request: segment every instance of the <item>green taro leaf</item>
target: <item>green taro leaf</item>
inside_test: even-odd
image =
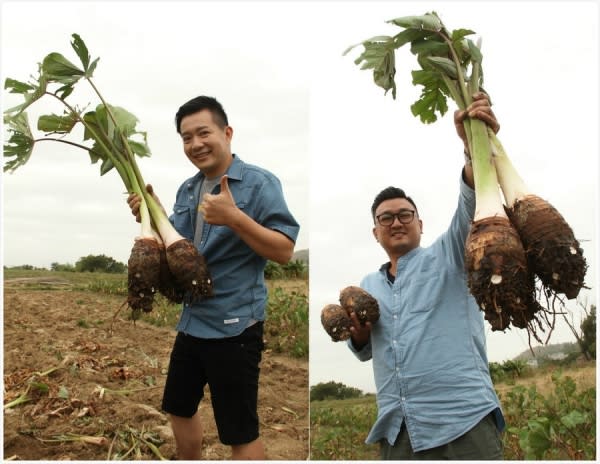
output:
[[[38,85],[24,83],[13,79],[6,79],[5,84],[5,88],[10,88],[12,93],[19,93],[24,96],[24,100],[22,104],[15,106],[4,111],[4,115],[9,114],[14,116],[24,111],[29,106],[44,96],[47,86],[47,79],[40,73],[40,74],[36,83]]]
[[[455,63],[451,60],[447,58],[436,56],[427,56],[427,60],[433,65],[435,69],[445,74],[452,79],[457,79],[458,75],[457,70]]]
[[[13,117],[4,117],[4,122],[10,135],[7,142],[3,147],[3,156],[10,159],[4,163],[3,170],[4,172],[8,171],[12,172],[27,162],[31,155],[34,147],[35,141],[32,135],[28,120],[28,116],[26,112],[22,112]]]
[[[44,74],[49,81],[53,81],[69,85],[76,83],[85,73],[59,53],[50,53],[44,60],[42,64],[42,70]]]
[[[420,98],[411,106],[411,110],[414,116],[419,116],[422,123],[431,123],[437,120],[436,112],[442,116],[448,111],[447,102],[447,98],[445,94],[447,90],[445,83],[439,72],[424,70],[417,70],[412,72],[413,80],[413,85],[422,85],[423,87]]]
[[[40,116],[38,120],[38,130],[42,131],[48,134],[52,133],[61,134],[66,134],[70,132],[78,121],[78,115],[73,113],[68,113],[61,116],[53,114]]]
[[[413,29],[407,29],[394,36],[394,47],[399,48],[403,46],[408,43],[415,42],[413,41],[422,40],[436,35],[429,31]]]
[[[373,42],[378,43],[383,43],[388,42],[392,38],[389,36],[385,36],[381,35],[383,36],[376,36],[366,40],[353,45],[349,47],[343,52],[343,56],[347,55],[350,51],[358,46]]]
[[[141,157],[146,157],[151,156],[151,152],[149,147],[145,141],[143,143],[130,139],[128,139],[128,143],[134,153],[135,154]]]
[[[402,17],[387,21],[400,27],[415,29],[419,30],[434,31],[436,32],[441,30],[443,26],[438,16],[434,13],[429,13],[419,16],[410,16]]]
[[[373,74],[374,82],[385,90],[386,94],[391,88],[394,99],[396,95],[396,88],[394,80],[395,72],[395,49],[392,38],[387,36],[381,36],[377,39],[385,39],[385,41],[366,41],[362,43],[364,50],[359,57],[354,60],[355,64],[360,65],[360,69],[373,69]]]
[[[90,60],[90,56],[87,47],[84,42],[78,34],[75,33],[71,35],[73,39],[71,43],[72,47],[80,59],[83,66],[84,71],[87,71],[89,64]]]
[[[22,82],[16,80],[8,77],[5,81],[4,89],[10,89],[9,92],[12,93],[26,94],[26,93],[35,89],[35,87],[30,84]]]
[[[410,51],[415,55],[428,56],[432,55],[435,56],[441,56],[446,57],[450,54],[448,44],[442,41],[437,40],[430,38],[425,39],[417,40],[411,42],[411,47]]]
[[[88,153],[90,157],[91,163],[93,164],[97,163],[98,160],[103,159],[103,160],[107,158],[107,156],[102,149],[98,143],[97,142],[93,144],[92,148],[88,150]]]
[[[79,35],[74,33],[72,34],[73,40],[71,45],[77,54],[81,61],[85,72],[85,77],[92,77],[94,71],[99,60],[97,57],[90,65],[90,55],[86,45]]]
[[[483,57],[479,48],[472,40],[467,39],[467,41],[466,42],[470,53],[470,57],[472,61],[478,62],[481,63],[483,58]]]
[[[114,164],[110,158],[105,158],[107,159],[104,159],[102,164],[100,168],[100,172],[101,176],[102,176],[114,168]]]
[[[466,36],[475,34],[475,32],[471,30],[467,29],[458,29],[451,32],[450,39],[454,42],[456,42],[461,40]]]
[[[137,117],[123,108],[110,105],[108,107],[115,119],[117,126],[123,134],[127,137],[135,133],[136,133],[135,128],[138,121]],[[103,104],[97,106],[96,111],[101,121],[103,121],[106,127],[108,128],[113,125],[113,120],[109,117],[106,106]]]

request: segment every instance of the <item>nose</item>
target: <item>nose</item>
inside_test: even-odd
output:
[[[391,223],[390,227],[394,227],[398,225],[403,226],[405,225],[400,222],[398,215],[395,215],[392,224]]]
[[[191,146],[193,150],[200,148],[202,148],[204,144],[201,138],[199,137],[193,137],[192,139]]]

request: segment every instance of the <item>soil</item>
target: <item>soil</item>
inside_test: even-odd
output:
[[[176,459],[176,449],[167,417],[160,408],[169,356],[175,334],[173,328],[161,328],[138,321],[134,324],[122,310],[113,322],[115,311],[123,302],[121,297],[69,290],[67,282],[38,282],[47,286],[48,290],[34,290],[24,286],[24,279],[5,280],[4,298],[4,460],[91,460],[134,459],[141,460]],[[308,361],[275,354],[269,350],[268,342],[262,359],[258,410],[261,423],[261,436],[269,460],[306,460],[308,456],[309,417],[308,412]],[[230,459],[230,448],[219,443],[210,403],[210,393],[207,388],[200,409],[204,422],[203,458],[207,460]],[[6,408],[7,404],[22,396],[26,402]]]

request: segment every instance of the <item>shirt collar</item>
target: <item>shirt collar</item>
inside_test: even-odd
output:
[[[229,179],[238,180],[242,180],[244,163],[236,154],[232,154],[233,159],[225,174],[227,175]],[[201,172],[203,171],[199,171],[191,178],[194,183],[202,181],[206,176]]]
[[[418,246],[410,251],[404,255],[400,257],[398,261],[406,261],[411,259],[415,256],[422,250],[422,246]],[[385,274],[387,270],[389,270],[391,266],[391,262],[389,261],[380,266],[379,271]]]

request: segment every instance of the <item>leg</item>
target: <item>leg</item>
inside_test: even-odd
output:
[[[216,350],[207,357],[207,369],[214,415],[220,440],[223,444],[231,446],[233,460],[264,459],[265,453],[263,445],[259,435],[259,422],[257,408],[259,378],[261,355],[263,347],[262,334],[262,323],[257,323],[244,331],[241,335],[231,338],[217,346],[215,345]]]
[[[266,458],[264,447],[260,438],[258,438],[251,442],[246,444],[236,445],[231,445],[232,451],[232,460],[265,460]]]
[[[200,339],[192,337],[179,333],[176,338],[170,359],[168,372],[163,395],[162,408],[168,415],[174,435],[178,458],[183,460],[200,459],[203,433],[200,415],[198,406],[204,394],[203,389],[206,381],[201,354],[202,350]]]
[[[201,460],[201,455],[203,434],[199,410],[195,415],[190,418],[177,416],[169,414],[169,418],[174,435],[177,448],[177,455],[179,460]]]

